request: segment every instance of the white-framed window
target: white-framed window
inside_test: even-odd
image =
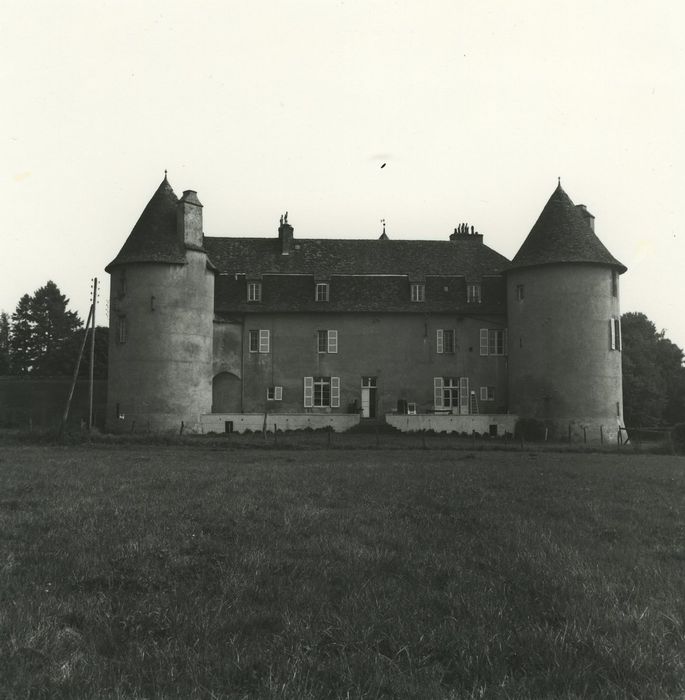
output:
[[[270,353],[270,330],[266,329],[253,329],[249,331],[249,352],[254,353]]]
[[[272,401],[281,401],[282,397],[283,387],[281,386],[271,386],[267,388],[267,400]]]
[[[425,302],[425,284],[413,283],[410,286],[411,298],[411,302]]]
[[[480,401],[495,401],[495,386],[480,386]]]
[[[123,344],[127,342],[127,325],[125,316],[119,316],[117,324],[117,338],[119,344]]]
[[[315,301],[320,302],[329,302],[329,283],[324,283],[320,282],[316,283],[315,292]]]
[[[330,377],[314,376],[312,377],[304,377],[304,407],[307,408],[327,407],[336,408],[340,406],[340,377]]]
[[[480,355],[483,356],[491,355],[496,356],[507,355],[507,329],[480,329]]]
[[[455,352],[455,333],[453,329],[436,329],[436,352],[439,354],[449,354]]]
[[[523,283],[522,284],[516,285],[516,300],[519,301],[523,301],[525,292]]]
[[[468,284],[467,287],[467,303],[481,303],[481,284]]]
[[[434,405],[436,409],[454,409],[458,408],[460,414],[465,415],[469,414],[469,377],[434,377]]]
[[[622,351],[622,346],[621,327],[620,318],[612,317],[610,320],[610,349],[615,350]]]
[[[249,282],[247,286],[247,298],[248,302],[260,302],[262,298],[262,286],[260,282]]]
[[[317,349],[318,353],[338,353],[338,330],[317,330]]]

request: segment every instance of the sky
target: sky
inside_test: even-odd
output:
[[[4,0],[0,23],[3,39],[0,48],[0,166],[4,183],[0,309],[12,313],[23,293],[32,293],[52,278],[85,320],[93,276],[104,284],[97,313],[98,324],[107,323],[108,276],[103,268],[114,258],[167,171],[177,195],[193,188],[204,205],[204,231],[209,236],[276,236],[280,215],[287,210],[297,238],[378,238],[384,218],[390,238],[445,240],[462,221],[474,225],[490,247],[512,259],[560,180],[573,202],[586,204],[596,218],[595,233],[628,270],[621,278],[621,311],[643,311],[674,342],[685,349],[684,281],[685,237],[680,201],[685,190],[685,44],[682,40],[685,4],[679,1],[587,0],[479,0],[235,0],[183,2],[176,0]]]

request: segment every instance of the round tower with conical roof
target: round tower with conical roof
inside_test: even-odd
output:
[[[616,440],[618,426],[623,425],[619,277],[627,269],[610,254],[594,232],[594,218],[584,205],[575,205],[559,184],[507,270],[507,288],[509,355],[508,363],[510,411],[522,417],[544,421],[553,435],[584,434],[593,439],[612,436]]]
[[[179,429],[182,420],[187,430],[199,430],[201,414],[210,413],[212,397],[212,356],[214,289],[214,271],[203,247],[202,206],[194,191],[188,190],[178,200],[166,177],[150,200],[118,255],[106,268],[110,275],[110,321],[107,428],[111,430],[154,430]]]

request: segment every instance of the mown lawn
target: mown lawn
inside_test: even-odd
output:
[[[245,450],[168,447],[10,447],[0,448],[0,697],[91,698],[479,698],[602,697],[671,698],[685,695],[685,457],[511,452],[340,450]]]

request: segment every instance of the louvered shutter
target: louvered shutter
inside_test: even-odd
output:
[[[621,321],[620,317],[615,319],[616,325],[616,342],[617,348],[620,352],[622,349],[622,340]]]
[[[270,349],[270,330],[263,330],[259,329],[259,353],[269,353]]]
[[[508,329],[505,328],[502,332],[502,354],[507,356],[508,352]]]
[[[444,351],[444,336],[443,329],[437,329],[436,334],[436,352],[441,355]]]
[[[487,387],[480,387],[480,400],[483,401],[487,401],[488,399],[488,392]]]
[[[611,318],[610,321],[610,349],[615,351],[616,347],[616,336],[615,319]]]
[[[337,353],[338,349],[338,330],[328,330],[328,353]]]
[[[488,356],[488,344],[489,334],[488,329],[480,329],[480,356]]]
[[[460,410],[460,414],[465,415],[469,415],[469,381],[468,377],[461,377],[459,380],[459,385],[460,387],[459,392]]]
[[[340,406],[340,377],[331,377],[331,407],[336,408]]]
[[[444,408],[444,386],[443,377],[434,377],[434,402],[435,408]]]
[[[276,386],[274,389],[274,399],[278,401],[282,401],[282,391],[283,387],[281,386]]]
[[[304,407],[309,408],[313,407],[314,390],[313,383],[313,377],[304,377]]]

